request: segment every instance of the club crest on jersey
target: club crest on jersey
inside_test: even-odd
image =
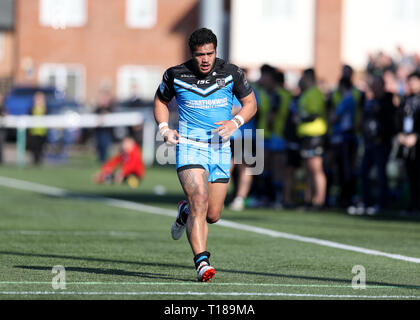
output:
[[[221,78],[217,78],[219,79],[216,79],[216,82],[219,88],[221,88],[225,87],[225,79]]]

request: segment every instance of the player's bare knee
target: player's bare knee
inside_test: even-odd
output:
[[[215,210],[209,209],[207,213],[207,221],[209,224],[213,224],[219,221],[220,217],[220,212],[219,210]]]
[[[216,217],[211,217],[207,216],[207,221],[209,224],[213,224],[218,222],[220,218],[220,216]]]

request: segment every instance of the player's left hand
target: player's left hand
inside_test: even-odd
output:
[[[221,120],[223,121],[218,121],[213,124],[220,125],[219,127],[213,130],[213,133],[217,133],[221,136],[224,141],[227,141],[237,129],[237,127],[235,123],[231,120]]]

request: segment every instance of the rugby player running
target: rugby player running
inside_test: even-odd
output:
[[[192,57],[188,62],[167,69],[154,98],[154,114],[161,134],[167,144],[176,145],[176,164],[178,177],[187,199],[178,203],[178,214],[170,232],[174,240],[180,239],[185,229],[194,256],[193,260],[197,271],[198,281],[207,282],[215,276],[215,269],[209,263],[210,254],[207,250],[208,224],[216,223],[220,218],[228,188],[230,176],[230,164],[231,154],[229,137],[241,126],[253,117],[257,109],[255,96],[241,69],[216,57],[217,37],[210,29],[202,28],[192,32],[188,42]],[[167,105],[174,96],[178,104],[179,116],[178,130],[168,127],[169,113]],[[243,109],[232,119],[231,117],[232,102],[234,94],[240,100]]]

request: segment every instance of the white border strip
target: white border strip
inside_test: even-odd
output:
[[[93,197],[91,196],[72,193],[63,189],[16,179],[4,177],[0,176],[0,186],[51,195],[59,197],[64,197],[71,196],[86,200],[101,202],[111,206],[154,214],[169,216],[173,217],[177,215],[177,210],[171,210],[119,199],[98,196]],[[218,225],[238,230],[247,231],[277,238],[281,238],[319,245],[339,249],[361,253],[376,256],[382,256],[387,258],[420,264],[420,258],[406,256],[398,254],[394,254],[335,242],[310,237],[306,237],[248,225],[238,223],[222,219],[216,224]]]
[[[353,288],[353,285],[337,285],[315,284],[270,283],[256,283],[248,282],[250,283],[212,282],[211,286],[221,287],[219,286],[254,287],[281,287],[316,288],[320,288],[329,289],[333,288],[346,289]],[[116,282],[91,281],[87,282],[66,282],[66,285],[105,286],[146,286],[144,287],[153,286],[198,286],[202,287],[204,283],[198,282]],[[393,289],[418,290],[419,286],[401,285],[366,285],[366,289]],[[41,285],[45,284],[50,285],[52,281],[0,281],[0,286],[5,285],[23,285],[25,286],[39,284]]]
[[[82,231],[60,230],[55,231],[47,230],[0,230],[0,234],[13,235],[17,235],[40,236],[52,236],[56,235],[61,236],[95,236],[116,237],[139,237],[143,234],[139,232],[117,231]]]
[[[411,296],[387,295],[377,295],[373,296],[365,295],[344,295],[330,294],[332,295],[324,294],[298,294],[279,292],[268,293],[256,292],[194,292],[190,291],[180,292],[155,292],[151,291],[137,292],[117,292],[107,291],[101,292],[93,291],[95,292],[63,291],[0,291],[0,295],[82,295],[99,296],[103,295],[122,296],[124,295],[129,296],[147,296],[160,295],[169,296],[173,295],[192,296],[251,296],[255,297],[258,296],[291,297],[295,297],[302,298],[306,297],[311,298],[342,298],[347,299],[351,298],[358,299],[420,299],[420,296],[413,295]]]

